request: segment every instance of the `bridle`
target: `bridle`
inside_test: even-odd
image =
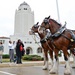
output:
[[[32,27],[37,28],[39,27],[38,23],[39,23],[38,21],[37,24],[36,24]],[[35,32],[31,27],[32,34],[36,35],[35,34]]]
[[[41,30],[43,30],[43,32],[46,31],[46,27],[44,27],[48,24],[51,24],[50,21],[50,15],[49,17],[44,19],[42,23],[43,24],[44,22],[44,26],[40,26],[38,29],[39,32],[40,29],[41,27]],[[49,26],[48,28],[50,28],[50,25]]]

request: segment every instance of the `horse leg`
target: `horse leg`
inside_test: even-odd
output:
[[[73,58],[73,63],[72,68],[75,68],[75,48],[71,49],[69,50],[71,50],[71,54]]]
[[[53,51],[50,50],[49,53],[50,57],[50,61],[51,65],[50,70],[52,69],[53,65]]]
[[[75,57],[72,53],[73,61],[72,69],[73,68],[75,68]]]
[[[42,47],[42,51],[44,59],[44,66],[46,61],[44,50]]]
[[[69,63],[70,61],[70,54],[67,50],[68,58]],[[65,56],[64,54],[64,58],[65,60]],[[66,69],[66,64],[65,67]]]
[[[43,70],[47,70],[48,68],[48,56],[47,52],[49,51],[45,50],[44,51],[44,63]]]
[[[50,74],[57,74],[58,72],[59,61],[58,56],[58,50],[54,50],[55,55],[55,59],[52,69],[50,70]]]
[[[71,71],[70,66],[68,53],[66,48],[63,49],[64,56],[65,62],[66,60],[65,67],[66,65],[64,74],[68,74],[66,75],[70,74],[69,75],[71,74]]]

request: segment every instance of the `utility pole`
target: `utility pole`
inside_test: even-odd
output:
[[[56,0],[56,5],[57,11],[58,21],[60,24],[60,20],[59,9],[58,4],[58,0]]]

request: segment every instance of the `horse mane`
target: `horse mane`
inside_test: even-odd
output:
[[[51,20],[55,23],[59,25],[60,26],[62,25],[53,19],[49,19]]]

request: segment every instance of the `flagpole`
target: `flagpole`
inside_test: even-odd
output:
[[[60,20],[59,9],[58,4],[58,0],[56,0],[56,5],[57,11],[58,21],[60,24]]]

